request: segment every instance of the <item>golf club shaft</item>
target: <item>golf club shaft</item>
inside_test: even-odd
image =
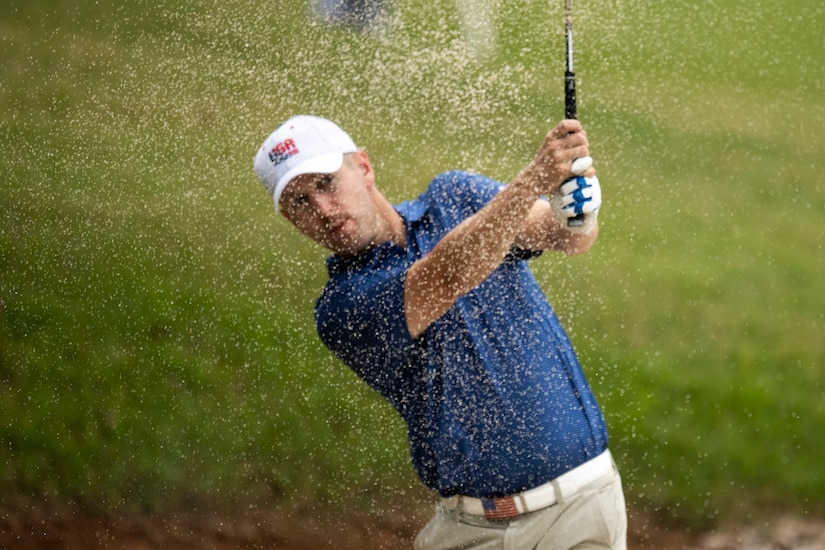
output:
[[[565,90],[565,119],[577,119],[576,91],[576,83],[573,60],[573,40],[572,17],[572,0],[565,0],[565,29],[566,51]]]

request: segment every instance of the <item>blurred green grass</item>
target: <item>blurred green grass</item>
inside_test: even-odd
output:
[[[0,18],[0,169],[3,212],[0,225],[0,486],[4,499],[46,499],[104,512],[309,505],[353,502],[379,507],[402,491],[425,501],[408,463],[403,425],[392,411],[321,347],[312,324],[312,304],[324,281],[323,251],[295,237],[278,216],[250,168],[255,149],[278,122],[297,112],[317,113],[338,120],[374,158],[380,185],[394,201],[410,198],[441,170],[467,167],[506,181],[529,159],[561,112],[562,7],[529,1],[495,11],[496,49],[482,56],[465,46],[453,2],[396,1],[390,26],[368,34],[319,24],[300,3],[166,1],[109,3],[13,2]],[[587,127],[605,193],[600,242],[587,256],[544,257],[533,266],[568,328],[607,415],[631,506],[694,525],[769,515],[778,510],[825,515],[822,439],[825,296],[821,293],[825,109],[820,61],[825,8],[810,0],[792,9],[762,0],[744,6],[732,1],[661,5],[598,1],[577,6],[576,40],[581,116]]]

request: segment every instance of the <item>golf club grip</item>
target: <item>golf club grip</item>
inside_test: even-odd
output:
[[[576,83],[575,74],[569,70],[565,72],[565,119],[577,119],[576,90]]]

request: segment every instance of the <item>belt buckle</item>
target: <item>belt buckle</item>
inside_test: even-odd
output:
[[[520,516],[514,496],[489,499],[485,498],[481,498],[485,519],[492,521],[511,519]]]

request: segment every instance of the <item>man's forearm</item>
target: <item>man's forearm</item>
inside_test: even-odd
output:
[[[538,195],[533,185],[527,180],[517,181],[503,189],[482,209],[461,223],[444,236],[428,255],[415,263],[408,272],[405,289],[405,305],[408,324],[411,334],[415,337],[433,321],[445,313],[457,299],[483,282],[499,265],[511,248]]]
[[[429,256],[435,255],[435,261],[444,264],[447,285],[452,287],[457,298],[484,281],[498,266],[510,250],[524,222],[537,198],[537,192],[527,185],[511,184],[503,189],[482,209],[456,227],[441,240]]]

